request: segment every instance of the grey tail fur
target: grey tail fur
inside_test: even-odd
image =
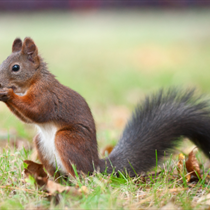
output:
[[[159,161],[164,155],[165,151],[172,149],[180,141],[181,137],[187,137],[200,148],[204,152],[206,156],[210,157],[210,105],[209,101],[204,99],[200,96],[195,96],[194,90],[185,91],[185,92],[175,89],[170,89],[167,91],[161,90],[156,94],[146,98],[142,104],[138,104],[124,130],[119,142],[111,153],[108,158],[101,160],[100,169],[102,172],[106,169],[108,173],[112,172],[114,167],[116,172],[118,171],[127,171],[131,176],[135,176],[135,172],[138,173],[147,171],[156,164],[156,153]]]

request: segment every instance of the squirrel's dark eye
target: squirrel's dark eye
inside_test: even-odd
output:
[[[15,65],[12,67],[12,71],[16,72],[19,71],[20,67],[19,65]]]

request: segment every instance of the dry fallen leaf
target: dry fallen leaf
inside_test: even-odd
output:
[[[29,160],[27,160],[23,161],[27,164],[27,167],[24,171],[26,178],[30,175],[35,178],[36,184],[40,187],[42,187],[42,190],[46,191],[51,195],[55,194],[56,192],[60,193],[65,192],[63,191],[69,192],[74,195],[81,195],[81,194],[78,189],[77,189],[74,187],[60,185],[60,184],[55,182],[51,180],[49,180],[49,177],[46,172],[45,172],[42,164],[39,164]]]
[[[190,174],[199,178],[201,177],[200,169],[199,164],[196,158],[194,152],[194,148],[190,153],[188,157],[188,160],[186,162],[186,166],[187,170],[189,173],[192,172],[194,173]]]
[[[181,153],[179,155],[179,161],[184,161],[185,160],[185,156]]]
[[[108,156],[112,151],[114,147],[115,146],[109,145],[107,146],[103,149],[102,154],[104,156],[105,156],[107,152]]]
[[[42,164],[39,164],[29,160],[26,160],[23,162],[27,164],[27,168],[24,169],[25,176],[28,177],[29,177],[30,174],[36,181],[38,185],[38,186],[42,187],[43,186],[47,183],[48,177],[47,173],[45,172]]]
[[[177,164],[177,169],[178,173],[182,176],[184,173],[185,175],[184,167],[185,160],[185,156],[181,153],[179,155],[179,160]],[[185,176],[187,181],[188,182],[189,182],[191,178],[191,174],[186,174]]]
[[[61,193],[65,191],[68,192],[69,192],[74,195],[81,195],[81,192],[74,187],[60,185],[60,184],[55,182],[51,180],[48,180],[46,186],[45,185],[45,190],[49,192],[50,195],[55,194],[57,192]]]
[[[191,174],[187,174],[186,177],[187,182],[190,182],[191,178]]]
[[[183,165],[185,161],[185,156],[181,153],[180,153],[178,158],[179,160],[177,164],[178,169],[177,167],[177,169],[180,175],[181,174],[182,174],[184,170],[184,166],[183,168],[184,165]]]
[[[25,168],[25,172],[26,174],[29,173],[29,174],[34,176],[34,175],[38,177],[38,176],[44,178],[42,177],[46,177],[48,176],[46,172],[44,171],[43,164],[39,164],[29,160],[24,160],[24,164],[25,163],[27,164],[27,168]]]

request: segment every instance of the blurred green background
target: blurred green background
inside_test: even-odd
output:
[[[130,113],[137,102],[143,100],[144,96],[157,90],[162,87],[179,86],[184,88],[197,87],[200,92],[210,94],[210,10],[205,9],[183,10],[143,10],[102,11],[98,12],[93,10],[88,11],[60,12],[56,11],[46,12],[16,13],[12,12],[0,13],[0,63],[10,54],[13,40],[17,37],[23,38],[27,36],[33,38],[39,49],[40,54],[48,64],[49,70],[56,75],[59,81],[80,93],[87,101],[91,108],[97,124],[99,145],[105,145],[109,142],[100,143],[109,136],[110,141],[117,139]],[[0,124],[2,132],[14,133],[21,138],[31,139],[35,132],[34,128],[23,124],[9,111],[5,104],[0,103]]]

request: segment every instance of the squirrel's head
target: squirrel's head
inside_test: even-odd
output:
[[[16,38],[13,43],[12,48],[12,54],[5,60],[3,62],[0,66],[0,88],[11,88],[17,93],[24,93],[35,79],[40,65],[40,59],[38,55],[38,49],[35,44],[33,40],[30,38],[25,38],[23,42],[23,44],[20,38]]]

